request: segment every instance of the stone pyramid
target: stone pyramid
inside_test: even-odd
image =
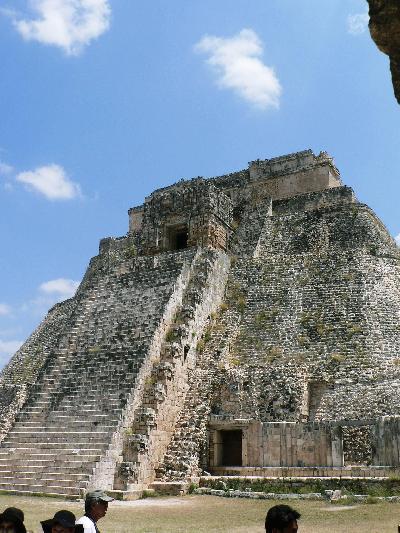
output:
[[[246,170],[211,179],[195,178],[153,192],[142,205],[129,210],[129,233],[124,237],[102,239],[98,256],[93,258],[74,298],[56,305],[0,374],[0,489],[22,494],[39,493],[77,496],[90,487],[126,491],[146,488],[153,483],[194,479],[204,471],[267,475],[270,468],[344,468],[350,464],[391,468],[399,465],[400,303],[399,253],[396,244],[371,209],[357,200],[352,190],[344,185],[331,157],[324,152],[317,156],[309,150],[273,159],[253,161]]]

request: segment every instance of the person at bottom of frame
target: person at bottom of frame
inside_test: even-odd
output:
[[[84,526],[84,533],[100,533],[97,524],[98,520],[104,517],[107,511],[109,502],[113,501],[113,498],[109,497],[106,493],[100,490],[95,490],[86,494],[85,501],[85,515],[76,522]]]
[[[84,533],[84,529],[82,525],[76,525],[76,519],[75,515],[71,512],[66,510],[61,510],[56,512],[53,518],[46,520],[41,522],[43,531],[45,533]]]
[[[298,533],[298,525],[297,521],[302,515],[288,505],[281,504],[270,508],[267,513],[265,523],[265,529],[266,533]]]

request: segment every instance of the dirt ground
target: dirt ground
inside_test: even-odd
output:
[[[265,514],[269,507],[277,503],[291,503],[282,501],[278,502],[243,499],[229,499],[206,496],[187,496],[178,498],[151,498],[130,502],[112,502],[106,517],[97,523],[102,533],[203,533],[218,532],[247,533],[263,533]],[[320,533],[324,532],[337,533],[397,533],[397,526],[400,521],[400,504],[381,503],[350,506],[342,506],[321,502],[310,502],[300,501],[291,504],[302,514],[299,524],[299,533]],[[83,503],[45,498],[31,498],[7,496],[0,496],[0,510],[12,505],[24,510],[27,529],[37,533],[41,532],[39,521],[52,517],[57,510],[66,509],[73,511],[78,517],[82,515]]]

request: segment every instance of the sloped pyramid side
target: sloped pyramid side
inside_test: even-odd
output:
[[[2,406],[3,419],[8,418],[9,432],[7,425],[3,425],[6,435],[0,446],[0,489],[19,491],[76,495],[86,486],[93,475],[94,468],[107,451],[120,422],[128,400],[135,389],[143,367],[167,330],[182,298],[182,293],[188,281],[189,270],[196,251],[189,250],[152,257],[129,257],[129,250],[101,255],[94,259],[75,298],[53,309],[38,329],[15,356],[2,374],[0,387],[9,393]]]

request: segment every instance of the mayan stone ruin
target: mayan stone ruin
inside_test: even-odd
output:
[[[101,240],[99,254],[92,259],[75,297],[54,306],[39,327],[13,357],[0,376],[0,490],[75,496],[90,487],[131,493],[149,487],[181,486],[207,472],[216,475],[228,474],[262,476],[383,476],[400,465],[400,300],[399,251],[388,231],[369,207],[359,202],[351,188],[344,185],[331,157],[325,151],[316,156],[309,150],[272,159],[252,161],[246,170],[210,179],[183,180],[152,193],[140,206],[129,209],[129,230],[126,236]]]

